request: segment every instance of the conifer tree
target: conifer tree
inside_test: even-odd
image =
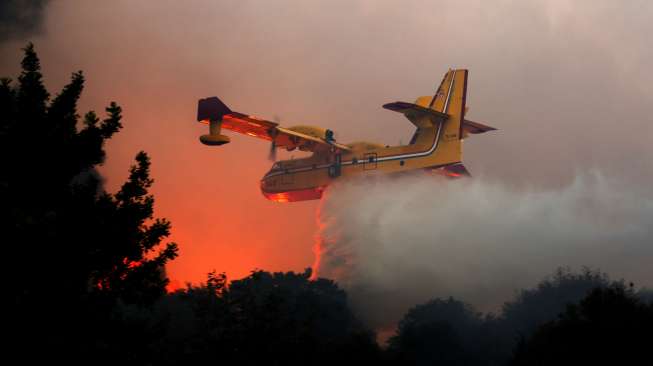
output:
[[[161,244],[170,235],[170,221],[154,218],[154,198],[148,191],[153,182],[150,176],[150,160],[145,152],[138,153],[128,179],[116,194],[105,192],[101,178],[96,169],[105,159],[104,143],[122,128],[122,109],[114,102],[110,103],[102,120],[92,111],[87,112],[81,122],[77,107],[84,85],[84,77],[81,71],[73,73],[70,81],[52,100],[44,85],[39,59],[31,43],[25,47],[21,73],[15,85],[8,77],[0,81],[0,208],[0,228],[12,278],[10,293],[18,314],[33,320],[36,309],[70,312],[85,307],[84,302],[93,297],[139,303],[150,303],[164,293],[167,281],[163,266],[178,255],[176,243]]]

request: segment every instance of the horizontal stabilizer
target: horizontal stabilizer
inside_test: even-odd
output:
[[[463,129],[466,133],[477,134],[495,130],[497,130],[496,128],[477,122],[472,121],[465,119],[463,122]]]
[[[404,102],[395,102],[391,103],[383,104],[383,108],[404,114],[412,122],[418,127],[428,127],[420,125],[424,119],[423,117],[429,117],[429,119],[433,124],[445,121],[450,117],[446,114],[433,109],[424,107],[416,104]]]
[[[197,121],[221,121],[223,116],[232,113],[232,112],[219,98],[214,96],[198,100],[198,108]]]

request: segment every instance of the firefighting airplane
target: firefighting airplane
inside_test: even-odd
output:
[[[357,142],[345,144],[335,141],[333,130],[303,125],[285,128],[276,123],[233,111],[215,96],[199,100],[197,120],[209,125],[209,134],[200,136],[200,141],[207,145],[222,145],[230,142],[230,137],[221,134],[222,128],[270,141],[272,159],[277,148],[313,152],[311,156],[305,158],[276,161],[260,182],[262,193],[268,199],[279,202],[291,202],[321,198],[323,190],[335,180],[350,176],[405,172],[419,170],[435,171],[453,177],[469,174],[461,162],[462,154],[462,139],[469,135],[487,132],[496,128],[465,119],[468,70],[458,69],[446,73],[435,95],[418,97],[415,103],[397,102],[385,104],[383,108],[403,114],[417,127],[409,145],[389,146],[368,142]]]

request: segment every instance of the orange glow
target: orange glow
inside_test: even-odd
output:
[[[301,190],[297,190],[291,191],[270,193],[262,190],[263,195],[268,199],[275,202],[281,202],[281,203],[320,199],[324,190],[324,187],[317,187]]]
[[[326,224],[320,220],[322,208],[322,204],[326,198],[326,196],[323,196],[324,200],[320,201],[320,205],[316,208],[315,219],[315,223],[317,227],[316,235],[315,233],[314,238],[314,243],[313,247],[314,261],[312,267],[312,271],[311,275],[310,280],[315,280],[318,278],[323,248],[322,238],[321,234],[325,228]],[[327,194],[322,186],[321,191],[323,194]]]
[[[257,137],[257,134],[250,132],[246,132],[246,134],[253,137]]]
[[[138,261],[129,261],[126,259],[123,261],[127,266],[129,269],[138,267],[142,265],[142,263]]]
[[[425,173],[426,172],[433,175],[438,176],[454,179],[466,177],[466,175],[462,174],[442,168],[432,169],[429,168],[425,169]]]
[[[182,287],[179,281],[177,280],[170,279],[169,283],[166,286],[166,291],[167,293],[171,293],[182,288]]]
[[[282,193],[274,194],[267,196],[266,197],[271,200],[277,202],[281,203],[285,203],[289,202],[288,193],[284,192]]]
[[[167,290],[205,282],[209,271],[225,272],[230,280],[246,277],[255,268],[271,271],[302,271],[313,263],[312,242],[316,201],[307,201],[291,205],[277,204],[262,197],[257,184],[271,166],[265,158],[269,145],[264,142],[264,123],[253,119],[247,128],[262,137],[254,138],[225,131],[232,139],[232,143],[222,147],[208,147],[199,143],[198,136],[206,134],[209,121],[196,122],[197,99],[215,95],[223,98],[229,107],[248,114],[259,113],[265,120],[287,109],[307,118],[315,109],[304,100],[297,100],[282,93],[267,97],[261,88],[241,87],[246,85],[259,85],[266,76],[256,74],[260,69],[249,64],[242,75],[234,72],[242,63],[253,60],[235,51],[226,57],[221,51],[207,57],[204,42],[170,43],[168,24],[162,29],[165,33],[151,32],[168,21],[162,21],[169,13],[152,24],[139,21],[91,37],[80,25],[87,21],[93,23],[119,19],[129,22],[134,19],[131,6],[113,6],[109,18],[94,6],[80,4],[72,6],[57,2],[54,11],[61,11],[51,19],[65,19],[65,25],[45,34],[37,50],[52,86],[68,83],[71,71],[82,69],[88,79],[79,107],[80,115],[89,110],[100,111],[100,119],[109,100],[116,100],[123,109],[123,129],[106,143],[106,163],[99,168],[107,191],[113,193],[118,191],[127,178],[136,153],[143,149],[152,158],[151,175],[154,180],[150,192],[155,198],[154,217],[168,219],[172,224],[171,234],[163,243],[174,242],[179,245],[179,257],[165,265],[171,282]],[[120,51],[107,54],[98,53],[94,45],[129,39],[135,34],[144,40],[138,44],[122,43]],[[21,54],[15,46],[10,57],[2,57],[3,76],[15,75]],[[224,115],[223,124],[233,123],[233,117]],[[183,52],[169,53],[176,46],[184,48]],[[75,49],[75,58],[63,57],[70,54]],[[298,61],[294,68],[305,64]],[[126,54],[131,62],[124,62]]]

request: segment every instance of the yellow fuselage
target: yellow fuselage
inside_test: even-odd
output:
[[[278,161],[261,181],[261,192],[269,199],[280,202],[288,202],[315,199],[319,199],[327,186],[336,180],[363,174],[368,175],[405,172],[418,169],[435,168],[460,163],[461,147],[458,131],[450,131],[445,123],[443,127],[433,126],[419,129],[413,144],[398,146],[386,146],[370,143],[354,143],[349,145],[352,150],[341,154],[315,153],[308,158]]]

